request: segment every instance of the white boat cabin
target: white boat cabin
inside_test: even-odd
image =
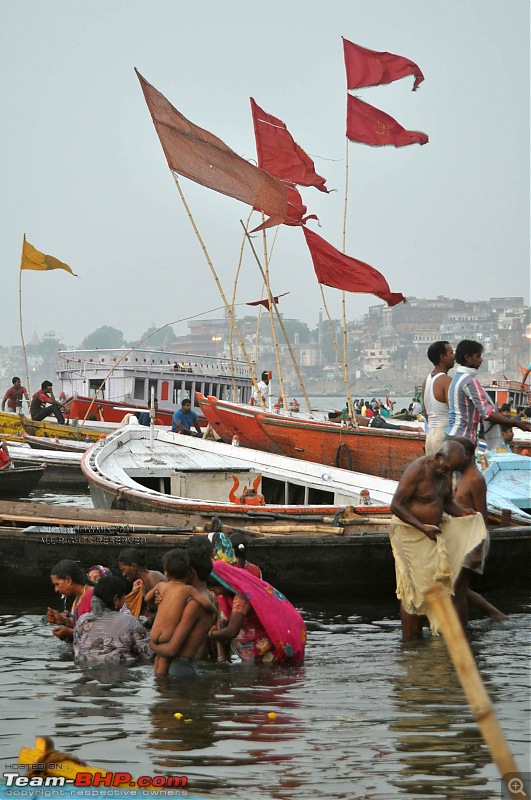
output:
[[[65,396],[99,397],[103,400],[149,406],[152,388],[160,404],[167,408],[178,408],[184,398],[190,398],[195,406],[195,392],[241,403],[249,403],[252,391],[252,383],[245,363],[224,358],[156,350],[122,349],[71,350],[59,351],[58,376]]]

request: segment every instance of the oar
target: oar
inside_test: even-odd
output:
[[[472,653],[448,591],[439,582],[428,590],[425,595],[431,609],[437,617],[442,634],[476,722],[506,785],[511,800],[529,800],[529,796],[523,780],[496,716],[480,675]]]

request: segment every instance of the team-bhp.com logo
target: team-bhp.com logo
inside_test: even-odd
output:
[[[176,788],[186,788],[188,781],[187,776],[141,776],[135,779],[127,772],[88,772],[78,772],[74,779],[68,779],[62,776],[22,776],[14,772],[4,772],[6,787],[60,787],[64,786],[85,787],[94,787],[149,788],[157,789]]]

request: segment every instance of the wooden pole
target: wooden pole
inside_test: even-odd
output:
[[[271,291],[269,271],[269,261],[267,249],[267,239],[265,228],[262,233],[264,260],[264,265],[262,273],[264,279],[269,305],[269,313],[272,335],[280,387],[280,392],[284,408],[287,409],[288,400],[285,391],[278,342],[273,314],[273,305],[276,305]],[[244,225],[244,230],[247,235],[248,241],[252,244],[251,240],[247,233],[247,229]],[[265,216],[262,212],[262,224],[265,220]]]
[[[426,592],[426,599],[437,618],[442,634],[476,722],[507,787],[511,800],[515,800],[529,797],[523,790],[524,785],[518,768],[497,719],[455,609],[449,593],[440,583],[437,583]]]
[[[343,332],[343,350],[344,378],[347,396],[347,402],[349,414],[354,421],[355,419],[354,410],[350,391],[347,346],[347,328],[346,305],[346,292],[342,291],[342,310]],[[346,232],[347,216],[348,198],[349,166],[348,159],[349,149],[348,145],[349,141],[346,137],[345,174],[345,188],[344,209],[342,247],[343,254],[346,252]]]
[[[243,256],[246,239],[243,235],[240,250],[239,259],[235,275],[231,305],[232,311],[233,312],[230,318],[229,343],[229,349],[231,365],[232,375],[233,401],[238,403],[238,398],[236,382],[234,371],[233,338],[235,317],[234,311],[237,287],[240,272],[243,260]],[[252,208],[247,219],[247,224],[248,224],[253,213]],[[256,357],[254,362],[256,365]]]
[[[269,293],[270,310],[271,308],[271,303],[274,309],[291,357],[293,365],[297,375],[300,387],[306,402],[308,412],[311,413],[311,404],[305,388],[301,373],[290,344],[286,330],[276,304],[270,292]],[[264,281],[267,286],[266,278],[261,264],[249,234],[244,225],[243,221],[240,220],[250,244],[251,249],[259,268]]]
[[[185,198],[176,174],[172,171],[172,175],[180,196],[182,202],[207,262],[213,276],[221,298],[224,304],[228,314],[233,323],[243,355],[247,365],[251,379],[257,395],[260,399],[260,405],[265,411],[265,405],[258,389],[258,385],[255,372],[248,355],[240,330],[234,320],[231,307],[228,302],[215,269],[188,205]]]
[[[26,380],[26,384],[28,392],[29,397],[31,398],[31,392],[29,378],[29,372],[28,367],[26,350],[24,338],[23,334],[22,311],[22,302],[21,283],[22,267],[19,271],[19,315],[20,333],[23,352],[25,366]],[[25,241],[25,234],[24,236],[24,243]]]
[[[327,304],[322,284],[319,284],[321,292],[324,307],[328,319],[335,351],[337,355],[347,393],[347,406],[352,423],[356,429],[359,427],[350,394],[348,382],[348,377],[346,377],[344,363],[340,353],[334,329],[333,324]]]

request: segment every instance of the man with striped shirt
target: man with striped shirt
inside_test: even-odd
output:
[[[531,424],[498,413],[477,378],[477,372],[482,363],[483,346],[479,343],[471,340],[462,340],[457,346],[455,353],[455,359],[458,365],[455,375],[450,385],[448,394],[449,404],[449,424],[445,431],[446,436],[452,437],[459,436],[470,439],[473,443],[477,442],[478,429],[480,420],[487,421],[492,424],[498,424],[504,427],[516,427],[525,431],[531,431]]]

